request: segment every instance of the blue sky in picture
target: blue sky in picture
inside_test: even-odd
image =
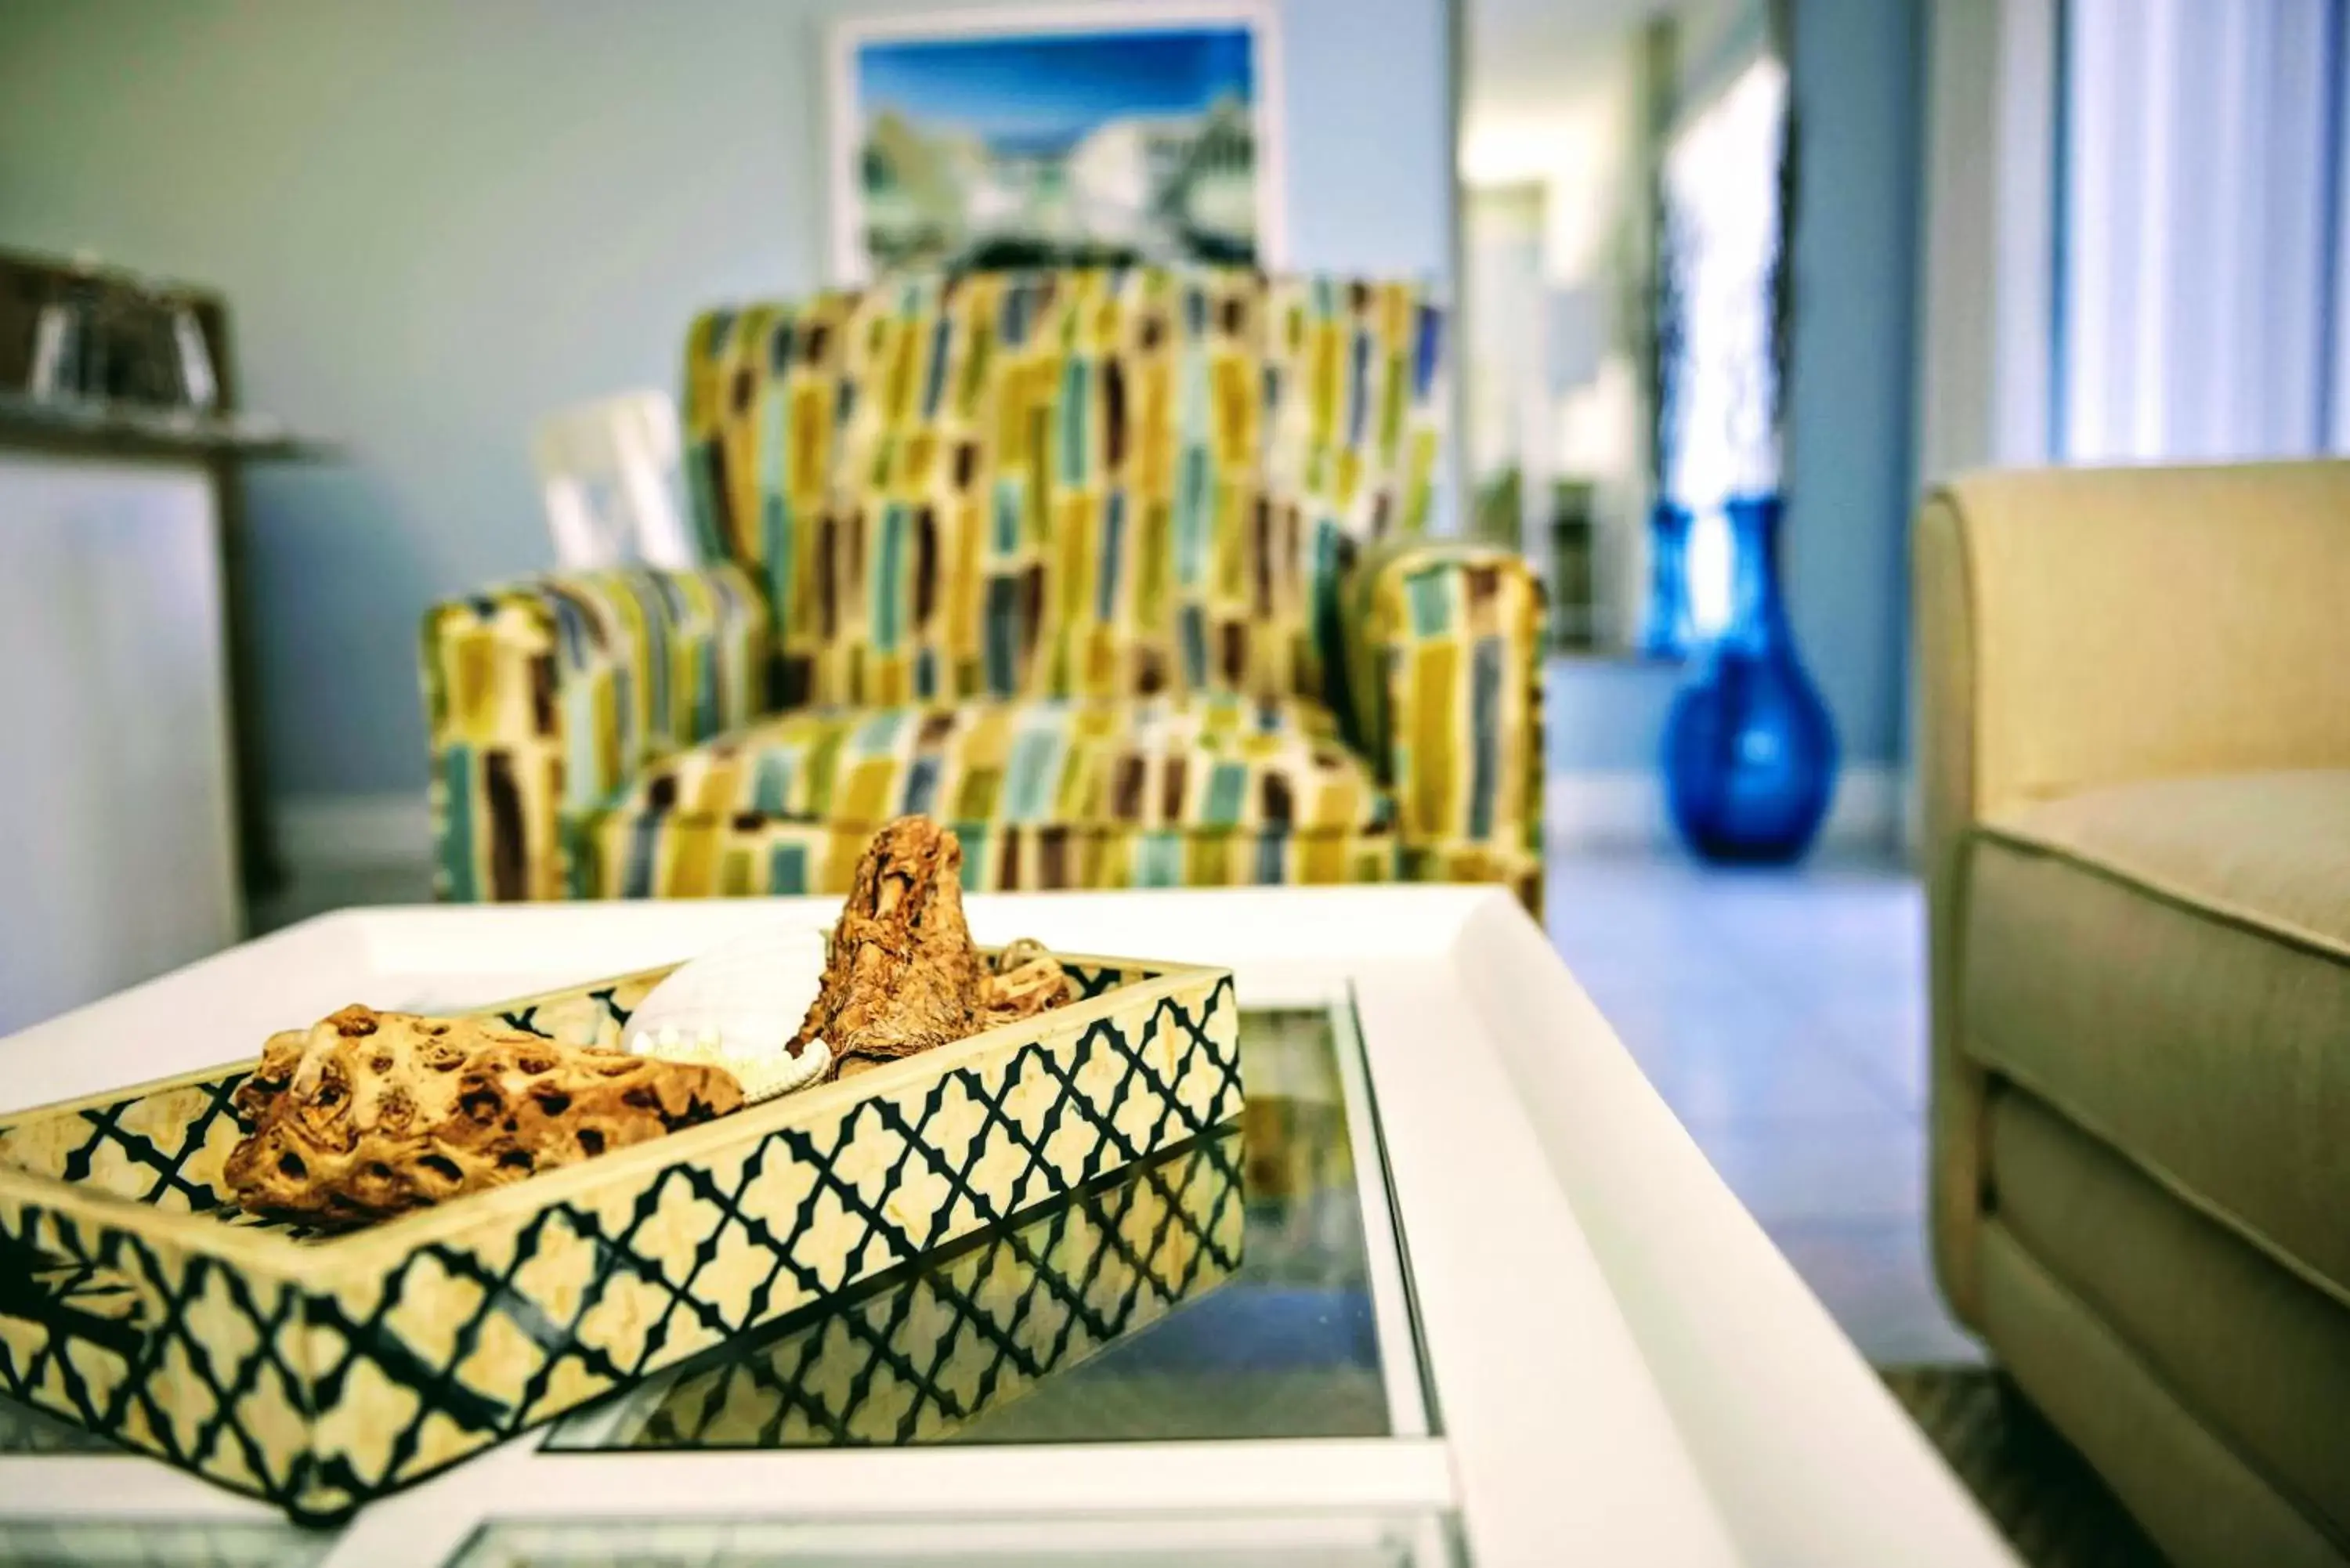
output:
[[[1042,151],[1064,147],[1107,119],[1129,116],[1193,115],[1226,94],[1247,99],[1253,92],[1252,38],[1246,27],[1232,26],[1166,30],[877,41],[858,47],[858,95],[866,121],[887,110],[934,129],[951,123],[1001,149],[1017,145]]]

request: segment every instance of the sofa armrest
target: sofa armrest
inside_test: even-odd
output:
[[[422,674],[432,758],[431,794],[437,843],[436,889],[452,900],[552,898],[567,896],[569,859],[562,828],[566,812],[599,805],[652,761],[743,723],[764,709],[768,611],[754,582],[739,566],[727,564],[688,571],[634,568],[530,579],[433,606],[422,625]]]
[[[1983,1078],[1969,1054],[1961,1010],[1968,831],[1984,818],[2100,786],[2165,776],[2350,764],[2350,462],[2065,471],[1972,475],[1935,490],[1920,508],[1913,553],[1934,1059],[1931,1171],[1936,1260],[1945,1293],[1962,1320],[1977,1322],[1975,1239],[1981,1202]]]
[[[2153,777],[2350,763],[2350,462],[2316,462],[2184,469],[2064,470],[1971,476],[1934,491],[1919,514],[1917,558],[1927,743],[1946,815],[1963,821],[2094,787]]]
[[[1504,549],[1455,541],[1402,541],[1367,551],[1347,575],[1343,621],[1354,735],[1394,797],[1406,877],[1418,881],[1503,881],[1534,909],[1540,901],[1542,780],[1541,679],[1544,607],[1542,585],[1521,556]]]

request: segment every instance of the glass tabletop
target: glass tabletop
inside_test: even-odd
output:
[[[117,1445],[93,1432],[14,1400],[0,1396],[0,1455],[81,1454],[105,1454],[124,1452]]]
[[[0,1519],[0,1562],[24,1568],[307,1568],[320,1562],[334,1543],[333,1536],[280,1522],[228,1521],[214,1520],[146,1520],[120,1522],[88,1520]]]
[[[1339,1053],[1353,1042],[1330,1009],[1243,1012],[1241,1050],[1249,1103],[1239,1127],[1194,1141],[1005,1227],[986,1232],[559,1422],[546,1443],[548,1450],[729,1449],[949,1442],[1003,1443],[1386,1436],[1395,1431],[1372,1286],[1373,1261]]]
[[[910,1524],[671,1521],[571,1522],[510,1521],[485,1525],[450,1565],[453,1568],[754,1568],[787,1563],[798,1568],[1021,1568],[1030,1564],[1101,1564],[1107,1568],[1453,1568],[1461,1561],[1451,1522],[1433,1513],[1332,1514],[1137,1519],[1110,1521],[955,1520]]]
[[[1024,1563],[1104,1564],[1122,1568],[1457,1568],[1463,1560],[1452,1521],[1431,1512],[1385,1512],[1353,1515],[1281,1515],[1116,1521],[961,1520],[910,1524],[697,1520],[494,1521],[477,1529],[448,1565],[453,1568],[753,1568],[788,1563],[797,1568],[1013,1568]],[[280,1523],[183,1520],[124,1521],[0,1520],[0,1560],[19,1568],[311,1568],[333,1548],[336,1537]]]

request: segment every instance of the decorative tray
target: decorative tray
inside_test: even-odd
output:
[[[1216,1127],[1242,1111],[1236,1007],[1227,970],[1060,955],[1079,995],[1066,1005],[693,1127],[348,1233],[322,1233],[239,1211],[222,1185],[222,1164],[246,1130],[230,1100],[255,1064],[249,1061],[16,1116],[0,1132],[0,1392],[312,1521],[326,1521],[572,1408]],[[635,1006],[671,970],[661,968],[509,1002],[472,1016],[552,1040],[618,1049]]]
[[[1128,1168],[1014,1221],[973,1235],[843,1296],[803,1310],[759,1334],[647,1379],[633,1391],[567,1417],[547,1438],[548,1449],[701,1449],[904,1445],[954,1440],[1057,1376],[1069,1373],[1231,1281],[1242,1266],[1245,1222],[1238,1128],[1212,1132]]]

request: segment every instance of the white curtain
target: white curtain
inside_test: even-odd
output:
[[[1787,109],[1788,78],[1781,60],[1767,55],[1755,59],[1671,139],[1664,165],[1681,327],[1667,492],[1696,514],[1717,511],[1731,495],[1763,495],[1778,490],[1780,388],[1773,382],[1773,317],[1770,284],[1783,239],[1779,174]]]
[[[1747,66],[1672,139],[1664,163],[1681,331],[1672,403],[1664,421],[1671,431],[1667,493],[1693,515],[1684,565],[1691,623],[1700,638],[1715,635],[1729,622],[1734,560],[1722,507],[1731,497],[1769,495],[1780,488],[1782,389],[1775,380],[1773,274],[1784,238],[1779,178],[1787,113],[1788,76],[1780,59],[1764,54]]]
[[[2340,299],[2343,52],[2339,0],[2068,0],[2063,88],[2056,449],[2067,461],[2240,459],[2342,449],[2350,431],[2350,336],[2332,342],[2350,301]]]

